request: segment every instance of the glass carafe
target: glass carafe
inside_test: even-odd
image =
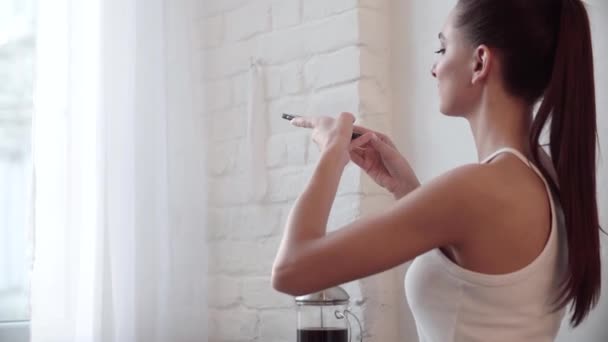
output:
[[[352,336],[351,325],[349,319],[349,315],[355,319],[359,326],[360,337],[358,341],[362,341],[362,335],[361,326],[358,318],[350,311],[349,304],[350,297],[345,290],[340,287],[335,287],[308,295],[296,297],[297,313],[297,342],[351,342]]]

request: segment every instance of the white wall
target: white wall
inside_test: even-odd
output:
[[[310,143],[309,132],[294,128],[280,118],[281,113],[338,115],[342,110],[357,113],[359,123],[385,131],[390,127],[391,106],[388,75],[388,1],[326,0],[208,0],[202,2],[204,16],[200,19],[202,72],[200,91],[206,97],[204,114],[208,123],[211,200],[209,229],[210,263],[211,341],[294,341],[296,326],[293,298],[277,293],[270,285],[270,273],[288,211],[304,186],[318,157],[317,147]],[[399,313],[403,295],[403,285],[396,269],[344,285],[351,296],[351,303],[364,324],[366,341],[399,341]],[[355,166],[346,169],[330,219],[329,230],[335,229],[357,217],[389,203],[391,198],[368,181]],[[265,109],[254,114],[267,130],[266,150],[249,152],[246,114],[248,74],[251,57],[260,63],[265,80]],[[252,153],[266,163],[267,192],[260,201],[248,196],[252,170],[247,161],[247,153]]]
[[[435,81],[431,75],[430,70],[435,58],[433,51],[437,50],[438,44],[437,35],[441,28],[448,13],[456,1],[452,0],[432,1],[392,1],[392,67],[394,100],[394,135],[402,152],[407,156],[422,182],[428,180],[458,165],[477,161],[475,146],[467,123],[464,119],[444,117],[440,113]],[[592,19],[596,65],[598,112],[598,128],[603,156],[598,173],[598,189],[601,223],[604,228],[608,227],[608,118],[605,114],[608,110],[608,61],[608,48],[604,34],[608,28],[608,2],[600,0],[588,1]],[[561,342],[574,341],[602,342],[608,340],[608,330],[604,324],[608,319],[608,258],[607,239],[603,237],[603,294],[598,307],[581,327],[573,331],[564,326],[557,340]]]

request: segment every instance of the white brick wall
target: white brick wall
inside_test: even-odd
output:
[[[305,185],[319,156],[318,149],[310,140],[309,132],[294,128],[279,117],[282,112],[336,115],[343,111],[355,112],[360,124],[387,132],[391,126],[388,69],[389,53],[386,42],[388,30],[387,0],[375,1],[347,0],[230,0],[205,0],[203,4],[204,16],[196,23],[203,40],[198,43],[204,67],[200,79],[205,98],[205,116],[210,125],[209,182],[212,190],[208,237],[210,248],[210,277],[211,341],[294,341],[296,325],[293,298],[272,290],[269,275],[289,209]],[[402,279],[396,279],[393,270],[343,285],[350,295],[354,312],[363,320],[365,341],[398,341],[399,303],[394,303],[402,289]],[[266,113],[256,113],[269,122],[265,151],[256,151],[266,158],[268,189],[262,201],[252,202],[248,195],[250,169],[246,162],[247,127],[248,71],[252,58],[260,63],[265,80]],[[362,215],[378,211],[392,200],[354,165],[349,165],[345,170],[329,222],[329,230],[335,230]]]

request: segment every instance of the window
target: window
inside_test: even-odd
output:
[[[0,0],[0,227],[0,341],[11,335],[11,341],[21,341],[23,337],[14,334],[16,323],[29,321],[29,273],[31,262],[31,247],[32,243],[30,223],[32,200],[31,182],[32,178],[31,155],[31,135],[33,103],[34,49],[34,0]],[[7,327],[12,327],[13,332],[7,336]]]

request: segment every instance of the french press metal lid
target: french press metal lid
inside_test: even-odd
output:
[[[302,305],[345,305],[349,303],[350,297],[345,290],[338,286],[324,290],[314,293],[296,297],[295,300],[297,304]]]

